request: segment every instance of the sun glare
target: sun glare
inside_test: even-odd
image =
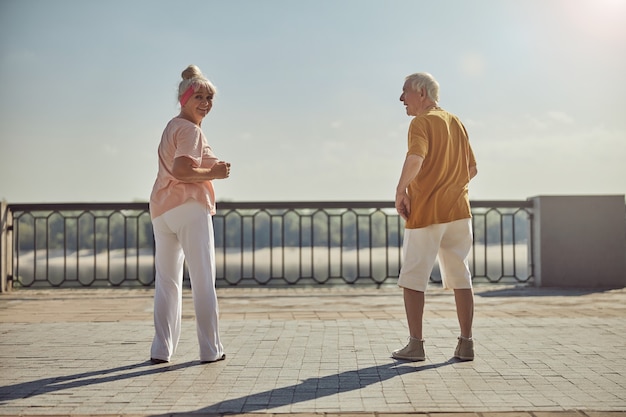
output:
[[[626,0],[581,0],[573,1],[563,2],[564,14],[568,15],[578,29],[584,31],[586,35],[606,39],[622,39],[626,38]]]

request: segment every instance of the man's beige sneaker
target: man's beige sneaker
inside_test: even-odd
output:
[[[392,352],[392,357],[396,359],[406,360],[411,361],[424,361],[425,357],[424,346],[423,347],[424,340],[420,340],[411,337],[408,344],[404,348]]]
[[[474,344],[473,339],[468,339],[459,337],[457,346],[454,353],[454,357],[461,360],[466,361],[470,361],[474,360]]]

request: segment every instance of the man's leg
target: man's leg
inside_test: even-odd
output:
[[[412,290],[413,289],[404,288],[404,302],[410,336],[421,341],[423,338],[423,316],[425,300],[424,292]]]
[[[392,352],[392,357],[396,359],[415,361],[421,361],[425,360],[424,344],[422,336],[422,325],[424,306],[424,292],[410,289],[404,287],[404,300],[406,313],[410,336],[408,344],[403,348]]]
[[[472,330],[474,310],[474,303],[473,290],[471,289],[455,289],[454,292],[456,305],[457,315],[460,327],[461,336],[468,339],[472,338]]]
[[[392,357],[399,359],[417,361],[425,360],[423,333],[423,318],[425,299],[425,293],[430,275],[436,259],[441,233],[440,225],[433,225],[426,228],[416,229],[405,229],[403,248],[403,265],[399,274],[398,285],[403,288],[403,295],[410,337],[407,345],[402,349],[392,352]]]
[[[455,289],[454,292],[458,319],[461,331],[461,335],[458,339],[457,346],[454,353],[454,357],[461,360],[468,361],[474,360],[474,342],[472,338],[472,327],[474,307],[473,293],[473,289]]]
[[[472,246],[472,232],[470,219],[463,219],[446,224],[446,232],[442,240],[439,254],[439,258],[444,288],[454,288],[457,316],[461,332],[455,352],[454,357],[463,360],[474,360],[474,353],[472,335],[472,330],[474,310],[474,301],[471,277],[468,261],[468,257]]]
[[[468,262],[468,258],[472,245],[472,232],[470,219],[463,219],[446,224],[446,230],[442,239],[439,254],[439,260],[444,288],[453,288],[454,290],[457,314],[462,337],[470,338],[472,334],[472,329],[474,309],[474,301],[470,271]]]

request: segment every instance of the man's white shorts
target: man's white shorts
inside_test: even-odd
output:
[[[425,292],[437,257],[438,257],[442,278],[443,287],[449,289],[468,289],[472,288],[471,276],[468,263],[468,258],[472,245],[472,236],[471,219],[467,218],[447,223],[437,224],[422,228],[414,229],[405,229],[403,244],[403,263],[398,282],[399,287]]]

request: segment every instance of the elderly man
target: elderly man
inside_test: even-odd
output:
[[[454,291],[460,334],[454,356],[460,360],[474,360],[472,333],[474,302],[471,277],[468,265],[468,257],[472,243],[471,214],[468,193],[468,183],[477,173],[476,163],[464,126],[456,116],[438,107],[439,85],[429,73],[416,73],[406,77],[400,101],[404,103],[408,115],[413,116],[408,133],[408,150],[396,191],[395,207],[405,221],[405,230],[403,246],[403,263],[397,284],[404,290],[404,301],[410,336],[407,346],[392,353],[393,358],[414,361],[425,360],[423,333],[424,294],[435,262],[438,256],[442,275],[443,287]]]

